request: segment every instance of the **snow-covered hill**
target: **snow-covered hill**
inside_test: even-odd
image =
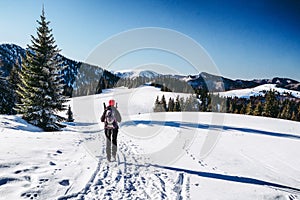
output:
[[[102,94],[92,96],[73,98],[71,102],[76,122],[67,126],[63,132],[44,132],[28,124],[17,116],[0,116],[0,139],[1,143],[0,158],[0,199],[183,199],[299,199],[300,195],[300,123],[283,120],[249,116],[217,113],[154,113],[150,112],[157,95],[174,96],[178,94],[162,93],[158,89],[146,86],[135,89],[120,88],[107,90]],[[98,121],[103,110],[102,103],[107,101],[111,98],[116,99],[123,118],[118,138],[118,162],[107,163],[105,153],[106,143],[102,124]]]
[[[220,96],[229,97],[249,98],[252,96],[260,96],[258,95],[264,96],[267,91],[273,90],[278,92],[282,95],[286,94],[290,94],[294,97],[296,98],[300,98],[300,92],[298,91],[285,89],[283,88],[279,88],[274,84],[265,84],[252,88],[244,89],[227,91],[225,92],[219,92]]]
[[[161,75],[155,72],[150,70],[139,69],[135,69],[133,70],[121,70],[113,72],[116,76],[123,78],[128,78],[133,79],[137,77],[139,77],[154,78],[159,76]]]

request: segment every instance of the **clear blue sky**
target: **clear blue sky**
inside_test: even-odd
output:
[[[100,43],[111,36],[130,29],[146,27],[158,27],[172,29],[187,35],[196,41],[207,51],[218,67],[223,76],[235,79],[271,78],[276,76],[292,78],[300,81],[300,0],[255,0],[251,1],[241,0],[229,0],[225,1],[217,0],[180,1],[174,0],[111,0],[104,1],[98,0],[81,0],[12,0],[10,1],[0,1],[0,43],[13,43],[24,47],[30,43],[30,35],[36,35],[36,21],[40,16],[43,3],[47,19],[51,21],[50,27],[53,28],[53,33],[58,45],[62,50],[62,54],[72,59],[84,61],[92,50]],[[171,58],[168,64],[184,68],[185,63]],[[147,59],[147,62],[160,62],[159,58]],[[130,63],[125,58],[123,67],[129,67]],[[168,54],[165,59],[169,58]]]

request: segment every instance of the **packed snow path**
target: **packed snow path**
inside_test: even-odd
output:
[[[189,191],[189,179],[185,176],[183,172],[178,172],[166,169],[162,169],[148,163],[147,164],[147,159],[136,153],[141,150],[129,141],[124,141],[125,138],[120,134],[118,150],[117,161],[113,162],[108,162],[106,158],[105,145],[106,139],[102,129],[96,139],[102,142],[99,148],[101,148],[101,155],[96,157],[99,159],[97,167],[90,179],[82,190],[78,192],[69,194],[72,185],[67,189],[65,195],[59,198],[60,200],[71,199],[93,199],[97,200],[108,199],[189,199],[188,189]]]

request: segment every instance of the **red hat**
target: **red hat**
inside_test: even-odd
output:
[[[111,99],[110,101],[109,99],[109,106],[114,106],[115,104],[115,100]]]

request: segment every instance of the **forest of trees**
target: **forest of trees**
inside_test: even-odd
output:
[[[130,88],[136,88],[142,85],[148,84],[148,85],[156,87],[161,88],[161,91],[169,92],[188,93],[194,93],[194,89],[188,84],[184,81],[183,81],[171,76],[156,76],[158,77],[150,78],[144,77],[126,78],[119,79],[115,86],[116,87],[120,87],[122,86]]]
[[[176,99],[170,98],[166,101],[164,94],[161,98],[157,97],[153,107],[154,112],[173,112],[190,111],[199,112],[197,111],[206,112],[216,112],[231,113],[251,115],[285,119],[297,121],[300,121],[300,103],[299,99],[292,98],[290,94],[281,95],[277,92],[273,90],[269,90],[271,91],[266,91],[265,96],[253,96],[248,99],[247,98],[229,97],[223,97],[203,91],[200,93],[191,96],[187,98],[177,96]]]

